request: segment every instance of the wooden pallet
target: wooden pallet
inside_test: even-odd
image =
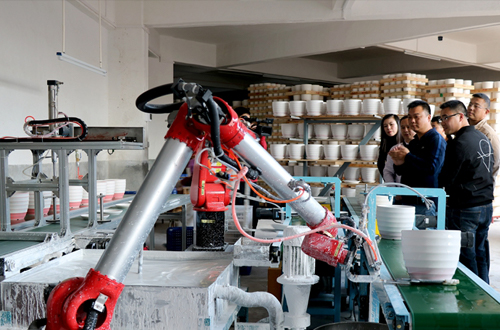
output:
[[[450,88],[456,88],[463,89],[474,90],[474,86],[470,85],[456,84],[447,84],[443,85],[429,85],[425,86],[427,90],[433,89]]]
[[[281,159],[280,162],[309,162],[308,166],[316,164],[321,165],[341,165],[348,162],[356,166],[357,167],[368,167],[372,168],[377,167],[376,162],[377,164],[376,160],[371,161],[353,160],[323,160],[325,159],[319,160],[297,159]]]
[[[381,96],[383,97],[400,96],[404,95],[417,96],[425,96],[425,92],[407,91],[400,91],[402,92],[386,93],[382,93]]]
[[[384,79],[380,80],[380,84],[382,84],[386,82],[399,81],[407,80],[414,81],[418,81],[427,83],[429,79],[425,78],[415,78],[408,76],[403,76],[401,77],[397,77]]]
[[[330,96],[330,93],[328,92],[310,91],[291,91],[284,94],[288,96],[299,95],[308,94],[315,95],[326,96]]]
[[[425,89],[428,87],[424,85],[405,84],[396,84],[394,85],[384,85],[379,88],[382,90],[388,90],[398,88],[412,88]]]
[[[474,93],[478,93],[493,92],[500,92],[500,88],[492,88],[488,89],[480,89],[474,90]]]
[[[454,93],[441,93],[437,94],[425,94],[425,97],[428,98],[447,97],[457,97],[461,98],[463,97],[468,98],[472,98],[472,94]]]

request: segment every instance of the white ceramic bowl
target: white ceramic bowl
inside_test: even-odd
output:
[[[18,191],[13,194],[9,199],[10,215],[11,223],[14,224],[24,221],[26,215],[28,210],[29,200],[29,192],[22,192]]]
[[[273,101],[272,104],[273,115],[279,117],[287,116],[289,112],[288,109],[288,102],[282,101]]]
[[[401,100],[396,98],[384,98],[383,105],[385,115],[386,114],[398,114],[401,106]]]
[[[290,154],[290,159],[302,159],[304,154],[305,149],[305,145],[303,144],[291,144],[288,146],[289,156]]]
[[[378,113],[379,107],[381,102],[380,99],[364,99],[362,102],[362,113],[365,114],[370,115],[374,115]]]
[[[298,123],[297,126],[297,131],[299,138],[303,138],[304,132],[304,124],[302,123]],[[314,130],[314,125],[307,125],[308,132],[307,134],[309,139],[312,138]]]
[[[328,115],[332,115],[336,116],[341,115],[344,107],[344,101],[342,100],[327,100],[326,103],[326,110],[327,108],[326,114]]]
[[[354,188],[345,187],[341,188],[342,195],[345,195],[347,197],[356,197],[356,189]]]
[[[318,116],[322,114],[322,104],[325,103],[321,100],[309,100],[311,101],[306,101],[306,105],[307,115],[312,116]]]
[[[302,116],[306,114],[306,103],[307,102],[298,100],[296,101],[290,101],[289,104],[290,114],[293,116]]]
[[[376,180],[378,172],[378,169],[376,168],[363,167],[362,169],[361,167],[361,177],[363,182],[366,183],[374,183]]]
[[[115,179],[115,191],[113,199],[115,200],[123,198],[124,194],[126,190],[126,179]]]
[[[358,115],[360,114],[362,105],[361,100],[357,99],[348,99],[344,101],[344,112],[343,110],[344,115]]]
[[[415,206],[399,205],[381,205],[377,206],[376,217],[381,238],[388,239],[401,240],[401,230],[411,230],[413,227],[415,219]]]
[[[458,265],[461,245],[461,232],[453,230],[402,230],[402,240],[401,244],[404,262],[411,279],[427,281],[436,281],[440,282],[452,279]]]
[[[330,126],[332,134],[333,139],[338,140],[345,140],[345,139],[347,135],[347,125],[345,124],[330,124]]]

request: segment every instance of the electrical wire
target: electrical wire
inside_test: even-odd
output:
[[[33,176],[24,172],[31,168],[32,168],[37,165],[45,159],[52,158],[49,156],[43,156],[48,150],[43,153],[37,162],[29,166],[22,170],[22,173],[27,176],[31,178]],[[38,173],[37,177],[38,179],[38,175],[41,173]]]
[[[236,195],[237,190],[238,190],[241,178],[244,177],[248,169],[247,167],[244,167],[238,174],[235,181],[235,185],[233,189],[232,204],[232,214],[235,225],[239,232],[244,236],[254,241],[261,243],[269,243],[284,242],[282,241],[293,239],[304,236],[314,233],[334,228],[341,228],[353,231],[355,233],[359,236],[363,238],[369,245],[374,255],[375,261],[378,261],[378,256],[372,242],[367,235],[359,230],[349,226],[338,223],[334,223],[318,227],[309,231],[294,235],[271,240],[259,239],[252,236],[246,233],[242,228],[237,217],[236,209],[235,207]]]

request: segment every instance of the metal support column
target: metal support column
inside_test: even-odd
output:
[[[8,165],[8,156],[11,151],[3,149],[0,152],[0,177],[1,175],[0,184],[0,221],[1,231],[11,231],[10,220],[10,208],[7,189]]]
[[[83,150],[87,153],[88,159],[88,174],[87,178],[88,182],[88,187],[87,187],[89,202],[88,208],[89,214],[89,220],[88,227],[97,227],[97,155],[101,150],[89,149],[87,150]]]
[[[34,191],[34,196],[35,218],[35,226],[42,226],[46,224],[44,217],[44,211],[43,213],[44,206],[44,202],[43,191]],[[45,150],[32,150],[33,162],[33,166],[31,178],[34,179],[39,179],[41,173],[42,175],[41,168],[41,157]],[[45,175],[42,176],[45,178]]]
[[[58,158],[58,172],[59,170],[58,184],[60,204],[60,236],[65,237],[71,234],[70,226],[69,205],[69,172],[68,163],[67,150],[64,149],[56,151]],[[58,207],[54,206],[54,211],[55,213]]]

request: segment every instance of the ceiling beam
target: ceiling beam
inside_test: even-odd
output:
[[[387,21],[355,21],[333,22],[324,23],[320,26],[305,26],[294,31],[271,31],[249,39],[241,38],[240,40],[217,45],[217,66],[224,67],[242,65],[273,60],[283,58],[301,57],[311,55],[327,53],[376,45],[434,35],[442,33],[498,24],[499,17],[470,17],[466,19],[447,18],[438,20],[434,19],[392,20],[389,27]]]

